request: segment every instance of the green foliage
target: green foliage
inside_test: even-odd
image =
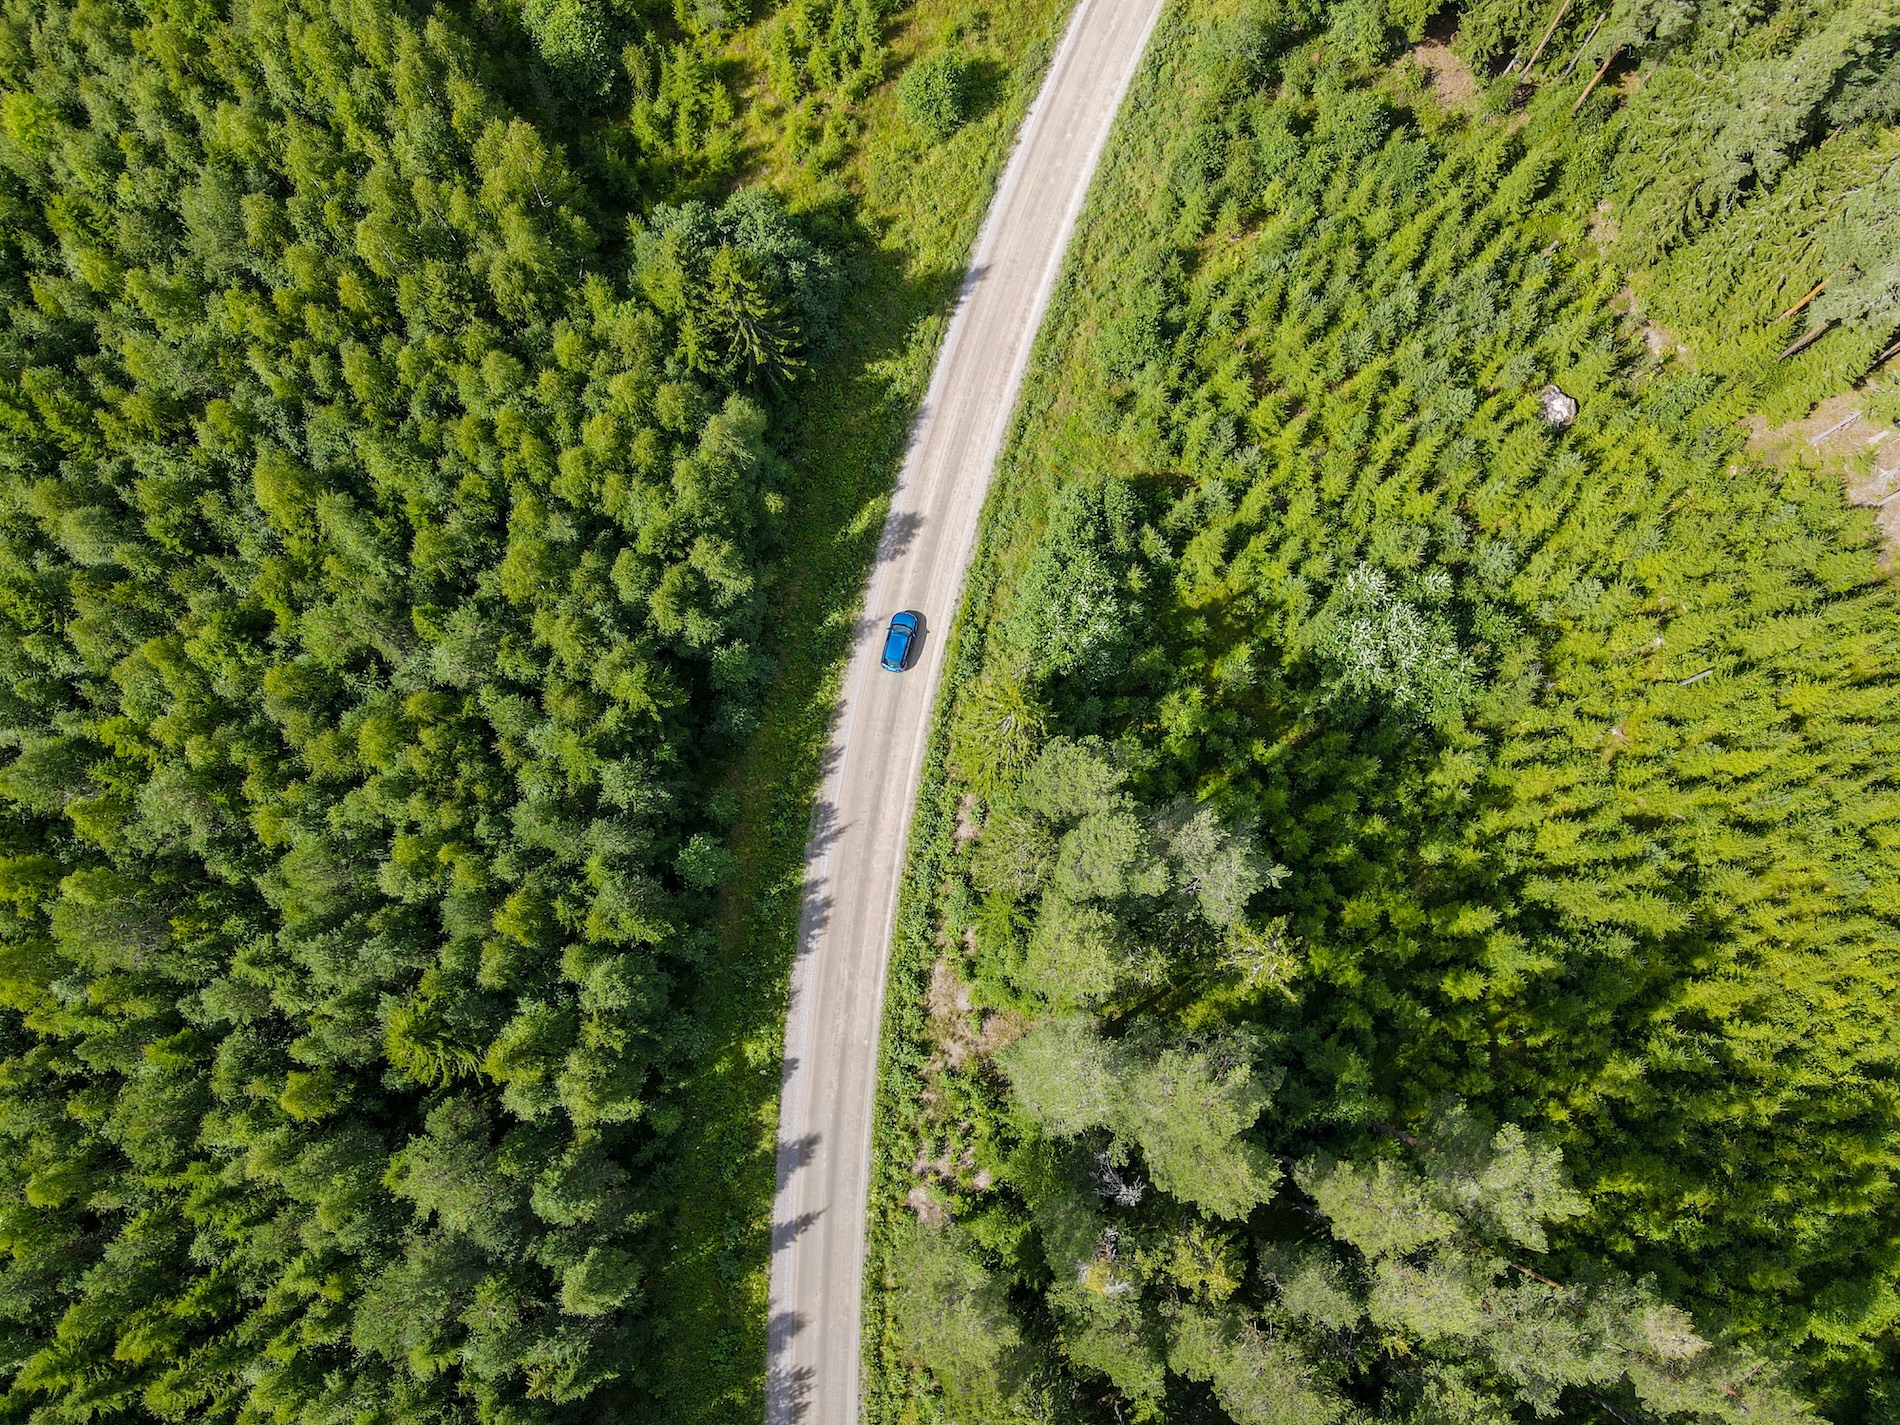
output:
[[[882,7],[875,0],[795,0],[780,7],[768,30],[767,68],[774,95],[786,109],[784,124],[793,156],[821,172],[837,167],[858,130],[849,107],[864,96],[882,79],[888,55],[883,40]]]
[[[965,730],[957,740],[961,760],[959,775],[979,795],[987,795],[1014,783],[1035,757],[1047,731],[1047,712],[1034,695],[1032,680],[1024,672],[1002,668],[989,670],[980,683],[958,700],[959,726]]]
[[[1011,1081],[1017,1101],[1037,1127],[1050,1134],[1070,1136],[1107,1125],[1112,1117],[1125,1068],[1114,1046],[1099,1037],[1090,1021],[1079,1015],[1050,1018],[1005,1048],[999,1063]]]
[[[1900,186],[1900,159],[1889,161],[1874,181],[1844,197],[1837,220],[1824,229],[1820,238],[1821,256],[1829,274],[1827,288],[1815,305],[1815,318],[1843,322],[1852,329],[1867,330],[1882,336],[1892,328],[1892,315],[1900,309]],[[1900,45],[1896,45],[1895,69],[1900,72]]]
[[[1484,3],[1465,6],[1459,11],[1456,44],[1459,52],[1473,68],[1492,65],[1515,53],[1528,53],[1549,17],[1549,7],[1536,0],[1488,0]]]
[[[1302,1165],[1298,1178],[1333,1245],[1304,1240],[1270,1245],[1260,1253],[1261,1292],[1243,1291],[1232,1245],[1197,1225],[1170,1232],[1175,1213],[1154,1211],[1106,1153],[1097,1157],[1096,1194],[1114,1204],[1104,1214],[1078,1186],[1074,1161],[1024,1149],[1012,1164],[1008,1184],[1022,1195],[1048,1258],[1047,1302],[1073,1370],[1107,1377],[1124,1398],[1151,1410],[1168,1394],[1164,1371],[1205,1384],[1233,1421],[1371,1420],[1418,1410],[1433,1418],[1500,1420],[1523,1408],[1540,1418],[1560,1414],[1568,1397],[1683,1419],[1809,1421],[1815,1418],[1761,1357],[1699,1336],[1687,1314],[1659,1300],[1653,1283],[1597,1277],[1562,1284],[1506,1255],[1541,1243],[1546,1225],[1584,1210],[1564,1179],[1559,1154],[1509,1125],[1490,1135],[1456,1104],[1400,1154],[1367,1151],[1356,1165],[1333,1160]],[[941,1237],[913,1228],[897,1258],[900,1328],[948,1391],[999,1413],[998,1360],[1019,1361],[1025,1338],[994,1273]]]
[[[1892,225],[1890,196],[1900,169],[1900,132],[1890,129],[1876,136],[1853,130],[1830,138],[1797,159],[1775,189],[1722,215],[1643,277],[1643,288],[1659,319],[1693,347],[1707,368],[1733,377],[1776,418],[1799,417],[1816,398],[1853,380],[1900,326],[1900,299],[1895,299],[1886,231]],[[1790,360],[1778,355],[1819,320],[1837,324],[1825,337]],[[1804,313],[1786,316],[1822,281],[1826,282]]]
[[[513,75],[469,36],[511,28],[378,5],[86,6],[24,0],[6,10],[0,237],[0,649],[10,691],[0,703],[0,1132],[6,1252],[0,1271],[0,1415],[7,1419],[512,1421],[635,1418],[656,1392],[644,1298],[667,1251],[650,1230],[679,1119],[651,1111],[698,1049],[677,997],[703,955],[707,893],[733,869],[701,806],[707,766],[755,716],[765,573],[785,501],[768,388],[830,342],[838,276],[767,193],[653,208],[628,258],[589,194],[641,182],[689,192],[719,141],[682,123],[647,146],[642,114],[573,158],[509,104]],[[641,16],[560,0],[522,13],[543,60],[575,97],[604,96],[618,58],[606,36]],[[690,69],[702,37],[642,29],[632,48]]]
[[[738,108],[718,69],[716,25],[706,33],[670,42],[652,31],[623,47],[620,57],[631,81],[632,99],[626,125],[637,144],[639,166],[653,187],[664,193],[696,186],[703,191],[731,177],[739,162]]]
[[[1085,689],[1113,677],[1130,655],[1138,579],[1130,588],[1138,510],[1134,494],[1119,481],[1099,485],[1075,485],[1064,492],[1051,514],[1047,538],[1038,546],[1027,567],[1017,616],[1001,636],[1034,681],[1068,677]]]
[[[1241,1218],[1270,1197],[1280,1175],[1270,1152],[1249,1133],[1268,1103],[1268,1093],[1247,1061],[1236,1062],[1221,1044],[1212,1050],[1164,1049],[1151,1065],[1132,1074],[1126,1089],[1132,1133],[1158,1188],[1219,1218]]]
[[[1085,1019],[1066,1017],[1049,1020],[1009,1046],[1000,1060],[1023,1110],[1041,1131],[1066,1138],[1107,1127],[1122,1140],[1116,1151],[1138,1148],[1158,1188],[1221,1217],[1241,1217],[1270,1196],[1279,1174],[1268,1153],[1249,1135],[1270,1097],[1243,1049],[1225,1042],[1206,1047],[1167,1046],[1150,1049],[1100,1040]]]
[[[1005,1284],[983,1266],[954,1229],[940,1232],[918,1227],[908,1232],[897,1257],[897,1311],[902,1330],[921,1359],[945,1385],[946,1401],[956,1419],[991,1421],[1009,1418],[1013,1401],[1024,1393],[1033,1359],[1010,1313]]]
[[[967,62],[952,50],[937,50],[916,60],[907,69],[897,85],[901,113],[920,135],[933,142],[940,142],[955,133],[971,117],[971,76]]]
[[[634,245],[639,285],[658,310],[676,324],[677,359],[689,370],[725,383],[790,381],[808,364],[806,356],[823,357],[834,343],[839,282],[835,262],[801,235],[766,189],[741,189],[715,211],[700,203],[658,208]]]
[[[1295,1349],[1235,1313],[1190,1305],[1178,1315],[1168,1336],[1169,1368],[1187,1380],[1206,1382],[1224,1414],[1239,1425],[1330,1425],[1352,1416],[1339,1394],[1316,1381],[1311,1366]]]
[[[528,0],[523,11],[524,22],[537,53],[566,94],[574,95],[585,108],[610,98],[618,66],[611,40],[611,29],[600,0]]]
[[[1460,1107],[1423,1127],[1416,1165],[1388,1155],[1355,1164],[1304,1165],[1298,1177],[1337,1242],[1347,1247],[1344,1262],[1317,1256],[1308,1248],[1286,1249],[1268,1268],[1280,1308],[1303,1331],[1330,1321],[1351,1331],[1363,1321],[1386,1340],[1446,1356],[1426,1366],[1426,1396],[1475,1402],[1494,1391],[1544,1417],[1558,1412],[1566,1391],[1629,1393],[1646,1412],[1725,1420],[1813,1420],[1764,1362],[1744,1352],[1718,1348],[1697,1334],[1687,1314],[1658,1300],[1652,1282],[1587,1281],[1563,1285],[1495,1253],[1499,1248],[1541,1250],[1547,1222],[1581,1214],[1585,1203],[1564,1183],[1558,1153],[1532,1146],[1521,1130],[1508,1124],[1489,1141]]]
[[[1164,19],[1154,63],[1113,146],[1006,459],[972,592],[973,642],[944,749],[961,834],[931,852],[939,953],[994,1015],[1000,1048],[968,1065],[932,1060],[900,1132],[971,1139],[987,1176],[948,1184],[947,1208],[1012,1284],[1013,1331],[1049,1342],[1048,1367],[1125,1419],[1742,1420],[1891,1421],[1900,1264],[1890,1094],[1897,891],[1893,784],[1900,633],[1869,525],[1831,486],[1750,460],[1738,419],[1853,378],[1894,329],[1884,237],[1892,134],[1871,117],[1829,136],[1769,104],[1687,107],[1676,117],[1724,131],[1669,174],[1647,167],[1643,115],[1572,121],[1573,88],[1545,84],[1521,117],[1450,116],[1376,68],[1370,11],[1300,14],[1210,1]],[[1633,97],[1775,73],[1873,115],[1883,79],[1841,55],[1885,55],[1885,10],[1864,5],[1758,17],[1643,6],[1612,18],[1650,67]],[[1460,20],[1501,57],[1534,45],[1551,9],[1469,7]],[[1705,160],[1721,193],[1673,227],[1643,209]],[[1035,707],[1004,756],[988,748],[1006,695]],[[1828,272],[1835,303],[1798,322],[1774,319]],[[1833,319],[1814,362],[1773,360],[1813,320]],[[1547,383],[1578,401],[1573,423],[1545,423]],[[1752,174],[1717,154],[1732,140],[1760,159]],[[1721,314],[1746,311],[1752,324],[1724,347]]]
[[[1657,317],[1710,368],[1737,379],[1739,395],[1775,420],[1798,416],[1819,399],[1861,378],[1900,328],[1900,299],[1886,256],[1892,251],[1890,175],[1900,104],[1900,11],[1888,0],[1822,0],[1737,11],[1670,2],[1615,6],[1590,44],[1595,14],[1575,6],[1554,33],[1547,57],[1572,49],[1583,66],[1573,80],[1554,82],[1552,58],[1543,59],[1539,79],[1555,92],[1576,87],[1603,58],[1635,57],[1642,81],[1612,110],[1606,84],[1596,105],[1611,110],[1601,131],[1573,136],[1577,155],[1600,165],[1611,222],[1603,228],[1639,296],[1653,301]],[[1526,55],[1543,31],[1550,9],[1517,0],[1484,0],[1459,15],[1457,47],[1474,66]],[[1823,281],[1825,292],[1797,321],[1792,309]],[[1788,358],[1780,353],[1810,334],[1815,339]],[[1500,81],[1492,92],[1502,103],[1511,86]]]
[[[1886,79],[1900,50],[1900,10],[1884,0],[1823,6],[1821,15],[1806,17],[1799,33],[1736,46],[1741,52],[1717,68],[1683,62],[1662,65],[1633,101],[1627,122],[1629,136],[1619,150],[1617,186],[1624,199],[1621,244],[1638,263],[1648,263],[1744,196],[1773,189],[1800,153],[1828,129],[1900,118],[1900,92]],[[1670,39],[1690,55],[1711,45],[1699,30]]]
[[[1336,697],[1386,705],[1401,715],[1434,722],[1456,719],[1477,693],[1475,667],[1458,646],[1455,631],[1446,619],[1423,613],[1411,602],[1393,592],[1382,569],[1362,564],[1345,577],[1316,646]],[[1441,601],[1450,591],[1450,579],[1442,577],[1419,582],[1424,601]]]

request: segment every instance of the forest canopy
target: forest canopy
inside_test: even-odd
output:
[[[1710,10],[1544,5],[1307,5],[1208,0],[1171,10],[1109,154],[1002,468],[970,599],[937,785],[925,798],[887,1067],[873,1401],[880,1420],[1633,1421],[1899,1420],[1900,1164],[1894,1132],[1900,621],[1871,522],[1827,471],[1765,464],[1747,448],[1743,415],[1787,418],[1865,375],[1900,330],[1891,243],[1897,13],[1870,3]]]
[[[621,1418],[641,1399],[655,1165],[673,1151],[679,1110],[652,1104],[695,1043],[675,1004],[708,943],[710,898],[730,863],[702,791],[707,759],[749,733],[768,666],[756,646],[788,477],[771,441],[777,400],[834,342],[839,268],[764,189],[707,187],[731,168],[730,97],[708,70],[716,23],[579,0],[486,10],[292,0],[114,6],[16,0],[0,28],[0,900],[0,1420],[548,1421]],[[612,100],[628,117],[610,130],[573,127]],[[542,67],[508,62],[525,25]]]
[[[1755,459],[1737,422],[1789,419],[1867,375],[1900,334],[1900,13],[1889,0],[1767,4],[1177,0],[1111,154],[998,491],[922,849],[883,1134],[870,1409],[895,1419],[1807,1421],[1894,1425],[1900,1238],[1895,1230],[1896,610],[1868,525],[1829,479]],[[690,1117],[708,1060],[768,1087],[776,1022],[715,1040],[702,1009],[738,974],[783,987],[771,945],[727,946],[798,900],[731,828],[789,636],[817,688],[850,610],[790,583],[857,585],[849,539],[796,548],[801,509],[875,507],[955,280],[958,216],[1006,142],[998,54],[1034,72],[1036,25],[961,3],[902,12],[878,0],[0,0],[0,1421],[570,1422],[716,1416],[763,1379],[762,1321],[697,1326],[750,1299],[769,1233],[741,1217],[772,1167],[756,1092]],[[946,206],[870,236],[850,155],[876,114],[885,152]],[[809,808],[792,773],[743,790],[794,862]],[[836,469],[793,469],[808,411]],[[874,305],[881,341],[850,349],[852,313]],[[683,1242],[680,1196],[721,1197]],[[1568,426],[1543,417],[1550,386],[1577,403]],[[719,1275],[697,1317],[668,1300]]]

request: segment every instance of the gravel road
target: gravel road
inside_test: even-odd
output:
[[[1101,151],[1161,7],[1161,0],[1081,0],[1022,129],[978,239],[893,496],[843,687],[808,845],[805,900],[791,980],[773,1217],[767,1403],[767,1425],[856,1425],[860,1390],[860,1327],[866,1204],[879,1029],[895,906],[950,619],[957,609],[989,480],[1006,433],[1033,343]],[[894,675],[877,666],[883,631],[893,611],[921,612],[924,630],[908,670]]]

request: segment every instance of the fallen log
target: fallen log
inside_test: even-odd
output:
[[[1562,4],[1550,21],[1525,65],[1525,71],[1527,78],[1552,37],[1556,28],[1571,8],[1575,0],[1562,0]]]
[[[1574,104],[1571,113],[1573,117],[1577,114],[1602,80],[1613,62],[1620,53],[1620,46],[1615,46],[1608,53],[1589,84]]]
[[[1780,321],[1798,313],[1804,308],[1823,290],[1829,278],[1824,277],[1799,300],[1779,315],[1775,320]]]
[[[1800,338],[1790,344],[1777,354],[1776,361],[1785,360],[1805,349],[1816,341],[1836,324],[1836,319],[1830,318],[1811,329]]]
[[[1592,28],[1559,77],[1559,82],[1567,80],[1596,36],[1607,17],[1607,12],[1600,14]]]

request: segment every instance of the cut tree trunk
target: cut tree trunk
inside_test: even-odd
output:
[[[1776,360],[1781,361],[1789,358],[1810,346],[1835,325],[1835,319],[1830,318],[1814,327],[1801,337],[1786,347],[1777,355]]]
[[[1620,53],[1620,46],[1614,46],[1607,55],[1589,84],[1573,105],[1572,116],[1577,114],[1602,80],[1613,62]]]
[[[1559,82],[1567,80],[1596,36],[1607,17],[1607,11],[1599,16],[1582,43],[1559,77]]]
[[[1575,0],[1562,0],[1560,7],[1553,16],[1539,40],[1525,66],[1525,70],[1527,77],[1536,64],[1553,35],[1556,28],[1571,8]]]
[[[1825,287],[1829,278],[1824,277],[1800,299],[1777,317],[1777,321],[1784,320],[1805,308]]]

